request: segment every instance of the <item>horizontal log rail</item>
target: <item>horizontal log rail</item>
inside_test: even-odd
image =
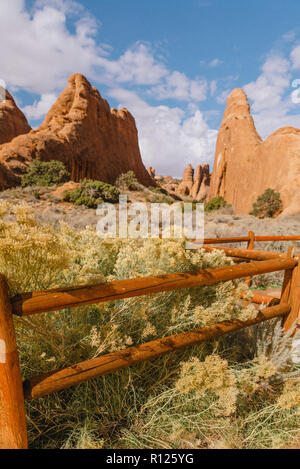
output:
[[[253,250],[254,241],[283,241],[300,240],[300,236],[254,236],[254,232],[249,232],[249,236],[231,238],[205,239],[203,247],[206,251],[221,250],[227,255],[233,257],[239,264],[187,273],[178,273],[115,281],[96,285],[87,285],[20,294],[10,300],[5,279],[0,273],[0,322],[0,398],[0,449],[16,449],[27,448],[27,433],[26,429],[24,397],[29,400],[76,385],[83,382],[159,356],[167,353],[233,332],[276,317],[284,317],[283,325],[286,332],[299,320],[300,299],[300,267],[291,247],[287,254]],[[24,316],[86,305],[163,292],[214,284],[220,282],[273,272],[285,270],[285,275],[280,300],[271,296],[254,292],[251,302],[266,305],[263,310],[258,311],[256,318],[243,322],[238,320],[226,321],[156,340],[79,363],[61,370],[27,380],[22,384],[17,346],[15,336],[12,315]],[[247,242],[248,249],[227,248],[216,244],[239,242]]]
[[[244,264],[232,265],[224,267],[206,269],[193,273],[178,273],[116,281],[94,285],[75,287],[69,287],[65,288],[39,292],[27,293],[19,295],[12,299],[12,310],[14,314],[21,316],[27,316],[44,312],[57,311],[62,309],[85,305],[111,301],[169,291],[214,284],[219,282],[242,278],[247,275],[251,276],[283,270],[290,269],[296,266],[297,260],[293,258],[283,257],[278,257],[270,260],[253,262],[249,264]]]
[[[244,322],[237,320],[221,322],[208,327],[201,328],[156,340],[137,346],[128,348],[121,351],[115,352],[96,358],[88,360],[62,370],[54,372],[50,374],[33,378],[24,382],[24,393],[25,399],[29,400],[39,398],[48,394],[62,390],[94,378],[108,374],[113,372],[165,354],[170,352],[230,333],[256,324],[273,318],[287,315],[291,309],[288,304],[281,304],[276,306],[272,306],[259,312],[255,318]]]
[[[242,237],[236,237],[214,238],[205,238],[203,242],[203,244],[207,245],[208,244],[220,244],[246,242],[250,241],[250,237],[248,236],[244,236]],[[289,241],[300,241],[300,236],[254,236],[254,241],[256,242]]]
[[[281,258],[287,258],[287,253],[281,253],[273,251],[251,250],[235,248],[226,248],[228,247],[210,245],[210,246],[203,245],[202,247],[205,251],[210,252],[217,250],[223,251],[227,256],[231,257],[235,257],[240,259],[251,260],[263,260]],[[196,244],[198,243],[193,243]]]
[[[263,304],[267,306],[272,306],[276,305],[280,303],[280,299],[272,296],[255,292],[252,292],[251,303],[258,304]],[[242,300],[245,296],[245,292],[242,292],[240,296],[241,296]]]

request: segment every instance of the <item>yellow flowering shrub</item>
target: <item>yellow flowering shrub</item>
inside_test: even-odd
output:
[[[253,428],[260,428],[260,440],[255,439],[257,445],[270,447],[272,441],[282,441],[297,424],[293,405],[300,400],[295,382],[287,382],[279,400],[277,390],[271,403],[266,396],[257,401],[257,407],[248,404],[248,397],[256,396],[258,390],[265,390],[273,376],[273,362],[263,355],[253,360],[248,345],[250,338],[240,334],[194,346],[138,365],[27,404],[28,425],[30,445],[35,448],[66,448],[155,447],[178,448],[181,443],[187,448],[219,447],[236,437],[231,447],[251,447]],[[16,318],[16,330],[23,377],[30,377],[134,345],[224,320],[248,319],[257,315],[252,305],[246,306],[240,301],[240,291],[248,289],[242,279],[205,286],[150,295],[23,318]],[[203,250],[186,251],[184,242],[171,240],[147,240],[100,239],[90,227],[78,232],[63,223],[58,226],[37,223],[32,208],[24,204],[7,205],[0,202],[0,271],[7,276],[12,296],[20,292],[161,274],[172,272],[192,272],[201,269],[232,265],[232,260],[219,251],[208,253]],[[264,423],[264,406],[285,422],[279,435],[268,435]]]
[[[299,411],[300,409],[300,378],[294,378],[290,379],[285,383],[283,391],[281,395],[278,400],[278,404],[281,408],[286,409],[298,408]]]
[[[194,357],[189,361],[181,364],[181,373],[180,377],[176,383],[176,388],[179,392],[186,393],[193,391],[195,391],[202,397],[206,392],[215,394],[218,398],[218,412],[222,415],[226,416],[232,414],[236,409],[236,400],[238,392],[236,384],[236,378],[233,372],[228,367],[228,362],[217,355],[211,355],[206,357],[204,362],[200,362],[198,358]]]

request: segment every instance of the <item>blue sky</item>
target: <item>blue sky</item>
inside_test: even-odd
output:
[[[233,88],[242,87],[248,95],[257,129],[263,138],[284,125],[300,126],[300,104],[291,99],[297,92],[291,82],[300,77],[300,2],[296,0],[225,0],[52,0],[0,0],[0,43],[1,59],[0,78],[13,94],[34,128],[39,124],[52,104],[65,86],[69,75],[75,72],[83,73],[108,100],[112,107],[127,107],[136,118],[142,156],[146,166],[152,165],[159,173],[179,176],[190,161],[194,166],[206,162],[213,163],[216,137],[228,95]]]

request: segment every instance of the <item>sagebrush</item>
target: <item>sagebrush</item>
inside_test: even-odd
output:
[[[267,217],[271,218],[276,216],[280,214],[282,210],[283,205],[280,197],[280,193],[276,192],[274,189],[269,188],[264,191],[264,193],[258,197],[256,202],[253,205],[253,209],[249,214],[261,218]]]
[[[100,205],[105,202],[112,203],[117,203],[119,199],[120,192],[115,186],[99,181],[84,179],[79,186],[71,191],[64,191],[63,198],[64,201],[71,202],[78,206],[82,205],[91,208],[96,208]]]
[[[285,343],[284,363],[278,364],[276,348],[259,350],[257,337],[263,334],[246,331],[233,334],[229,337],[211,341],[137,365],[26,404],[30,447],[38,448],[277,448],[292,443],[299,433],[299,400],[297,368],[290,362],[289,341]],[[254,306],[240,303],[240,291],[247,288],[243,280],[234,280],[214,285],[170,292],[50,313],[15,320],[23,377],[27,378],[133,345],[227,319],[236,318],[247,319],[257,314]],[[204,268],[231,265],[232,261],[221,252],[185,251],[184,242],[171,240],[104,240],[97,237],[94,230],[75,231],[62,223],[59,228],[37,223],[27,205],[12,206],[1,204],[0,254],[1,270],[8,278],[12,295],[19,292],[68,285],[74,285],[173,272],[189,272]]]
[[[63,163],[55,160],[47,161],[33,160],[32,162],[21,179],[21,184],[23,187],[30,186],[50,186],[59,185],[64,183],[70,180],[70,174]]]

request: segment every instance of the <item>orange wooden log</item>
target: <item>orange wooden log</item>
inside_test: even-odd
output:
[[[242,258],[250,260],[265,260],[270,259],[283,258],[287,257],[287,253],[282,253],[269,251],[255,250],[251,250],[235,248],[229,248],[221,246],[209,246],[203,245],[202,248],[206,251],[211,252],[214,250],[220,250],[224,251],[227,256],[231,257],[235,257]]]
[[[255,233],[253,231],[249,231],[249,240],[247,245],[247,249],[249,250],[253,250],[254,249],[255,239]]]
[[[207,245],[212,244],[222,244],[240,242],[244,242],[249,241],[249,236],[245,236],[243,237],[235,237],[217,238],[205,238],[203,242],[203,244]]]
[[[135,347],[131,347],[121,351],[111,353],[104,356],[88,360],[62,370],[54,372],[50,374],[33,378],[24,382],[24,393],[26,399],[33,399],[68,388],[86,381],[136,364],[185,347],[189,346],[236,331],[272,318],[287,314],[290,310],[289,305],[281,305],[269,307],[259,312],[256,318],[244,322],[236,320],[218,323],[212,326],[200,328],[194,330],[152,341]]]
[[[203,243],[207,245],[210,244],[220,244],[233,243],[244,242],[249,241],[249,236],[243,236],[241,237],[236,237],[214,238],[205,238],[203,242]],[[295,241],[299,240],[300,242],[300,236],[255,236],[255,241],[258,242],[279,241]]]
[[[289,269],[296,265],[296,260],[289,258],[281,258],[277,258],[259,262],[254,262],[250,264],[242,264],[223,267],[206,269],[198,272],[190,273],[179,273],[150,277],[138,278],[116,281],[95,285],[58,289],[46,291],[29,293],[16,296],[12,301],[13,310],[14,314],[25,316],[44,312],[55,311],[66,308],[110,301],[156,293],[213,284],[220,282],[244,277],[246,275],[253,275]]]
[[[255,241],[259,242],[276,241],[295,241],[299,240],[300,242],[300,236],[255,236]]]
[[[291,307],[291,310],[288,316],[284,319],[283,324],[284,331],[287,332],[294,326],[295,328],[293,332],[294,334],[300,327],[300,266],[299,264],[293,269],[291,277],[289,280],[290,288],[288,284],[286,288],[286,293],[283,293],[283,300],[286,299],[287,294],[289,296],[288,301]],[[289,294],[287,293],[289,288]]]
[[[255,237],[255,233],[253,231],[249,231],[248,236],[249,234],[249,240],[247,244],[247,250],[252,250],[254,249]],[[246,276],[245,281],[249,287],[251,283],[251,277],[247,277]]]
[[[257,293],[255,292],[251,292],[253,296],[252,297],[251,302],[257,304],[263,304],[267,306],[272,306],[276,305],[280,303],[280,299],[269,295]],[[245,294],[245,292],[242,292],[241,294],[241,298],[244,298]]]
[[[11,308],[6,280],[4,276],[0,274],[0,449],[27,449],[27,434],[25,416],[24,400],[18,354]]]
[[[293,268],[285,271],[282,287],[281,292],[281,303],[289,303],[291,284],[292,277],[293,273]],[[295,246],[291,246],[288,250],[287,254],[289,258],[290,257],[294,257]]]

